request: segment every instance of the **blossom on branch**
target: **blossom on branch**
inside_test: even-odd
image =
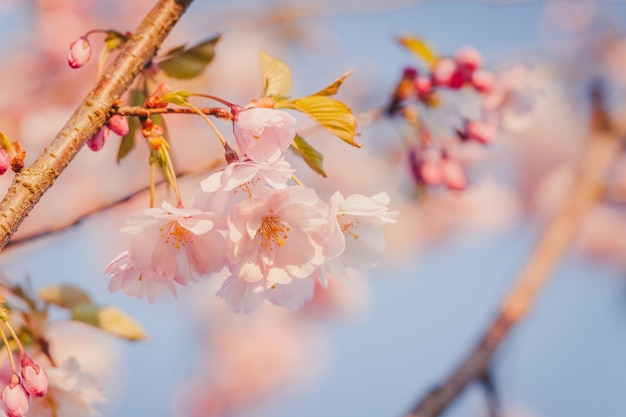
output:
[[[330,252],[324,269],[336,278],[347,280],[348,276],[346,267],[361,269],[367,269],[375,266],[384,252],[385,242],[382,225],[386,223],[396,223],[398,212],[388,210],[389,195],[383,192],[370,197],[358,194],[351,195],[345,198],[340,192],[336,192],[331,198],[331,213],[332,229],[330,240]],[[323,286],[327,286],[327,275],[322,272],[319,277],[320,282]]]
[[[256,162],[263,163],[276,161],[291,144],[295,136],[295,118],[286,112],[268,108],[257,108],[251,107],[236,114],[233,129],[234,134],[238,148],[246,157]]]
[[[226,282],[218,294],[225,299],[237,311],[251,311],[258,306],[265,297],[275,304],[297,306],[312,296],[313,284],[310,277],[324,263],[327,250],[326,237],[329,228],[328,215],[329,208],[312,189],[298,186],[292,186],[282,190],[268,190],[252,197],[234,206],[229,215],[229,269],[232,275]],[[272,291],[278,291],[274,295],[268,296]],[[303,279],[311,282],[302,283]]]

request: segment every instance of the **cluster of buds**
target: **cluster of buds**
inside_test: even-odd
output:
[[[103,147],[107,137],[111,131],[117,135],[122,136],[126,135],[129,131],[129,124],[126,117],[115,113],[87,142],[88,147],[93,151],[99,151]]]
[[[25,416],[28,412],[29,408],[30,396],[40,398],[46,395],[48,388],[48,378],[47,374],[43,368],[32,360],[27,354],[23,353],[21,360],[21,378],[14,370],[8,383],[2,392],[2,400],[4,411],[8,417],[20,417]]]
[[[29,409],[30,397],[36,397],[40,398],[46,395],[48,388],[48,377],[46,372],[39,364],[35,363],[31,357],[26,354],[23,346],[17,334],[9,322],[9,311],[5,308],[0,308],[0,320],[5,324],[19,349],[21,357],[20,363],[21,367],[21,371],[18,375],[18,370],[13,357],[13,352],[8,339],[4,331],[0,327],[0,335],[7,350],[12,373],[7,385],[3,389],[1,394],[4,412],[9,417],[21,417],[26,415]],[[4,298],[0,295],[0,301],[4,303]]]
[[[496,126],[488,121],[482,109],[485,96],[492,90],[495,78],[492,73],[482,69],[483,61],[481,54],[473,47],[463,47],[452,57],[444,57],[433,59],[427,71],[421,71],[413,67],[406,67],[385,111],[388,116],[402,115],[415,129],[416,143],[409,144],[408,153],[410,171],[415,182],[421,187],[430,187],[443,185],[452,190],[463,190],[468,182],[464,169],[458,159],[454,148],[465,142],[471,141],[482,144],[490,144],[495,138],[497,131]],[[481,117],[472,117],[464,114],[465,107],[479,107],[482,113]],[[474,101],[468,106],[461,106],[457,103],[467,99]]]

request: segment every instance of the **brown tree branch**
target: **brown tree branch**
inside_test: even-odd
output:
[[[125,116],[133,116],[148,117],[155,114],[185,114],[198,115],[197,111],[187,108],[149,108],[134,106],[126,106],[124,107],[120,107],[115,110],[115,113]],[[206,115],[210,115],[227,120],[232,120],[233,116],[228,110],[221,108],[216,108],[204,107],[197,109]]]
[[[72,160],[81,148],[106,121],[112,111],[113,105],[129,87],[148,61],[152,58],[167,35],[193,0],[159,0],[124,46],[117,57],[56,137],[33,164],[16,175],[12,184],[0,205],[0,250],[4,248],[21,223],[42,196],[53,184],[57,178]]]
[[[561,211],[554,216],[548,224],[529,260],[518,278],[516,285],[505,300],[496,318],[488,328],[477,345],[464,360],[442,384],[431,391],[417,403],[410,413],[408,417],[432,417],[439,416],[471,382],[479,380],[488,371],[494,352],[512,328],[528,311],[538,292],[545,283],[569,247],[584,215],[602,197],[604,184],[609,169],[619,154],[619,134],[611,129],[600,101],[596,99],[592,131],[587,144],[587,148],[579,164],[578,177],[569,199]]]

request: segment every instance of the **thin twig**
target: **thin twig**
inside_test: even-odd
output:
[[[137,106],[124,106],[116,109],[114,113],[126,116],[135,116],[148,117],[155,114],[188,114],[197,115],[198,113],[192,109],[186,108],[148,108]],[[223,119],[232,120],[232,115],[228,110],[218,107],[214,108],[205,107],[197,109],[204,114],[214,116]]]
[[[580,162],[576,185],[571,191],[569,200],[548,224],[528,262],[518,278],[516,285],[505,300],[497,317],[488,328],[477,345],[466,358],[440,386],[431,391],[417,403],[410,413],[409,417],[432,417],[439,416],[469,384],[477,380],[488,371],[492,357],[496,349],[516,323],[527,313],[538,293],[569,247],[585,213],[597,203],[602,196],[604,183],[609,169],[619,154],[619,134],[611,129],[602,106],[600,99],[596,98],[592,128],[586,150]]]
[[[156,52],[162,42],[193,0],[159,0],[127,42],[114,62],[107,70],[93,90],[89,92],[87,96],[60,132],[32,165],[15,175],[14,181],[0,205],[0,250],[4,248],[23,220],[37,203],[41,197],[51,186],[83,146],[105,122],[111,113],[114,104],[128,88],[147,62]]]

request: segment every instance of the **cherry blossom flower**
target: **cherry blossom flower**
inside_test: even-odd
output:
[[[293,186],[280,190],[266,190],[232,207],[229,218],[229,269],[232,275],[217,294],[223,297],[235,311],[252,311],[266,298],[276,304],[294,306],[298,306],[313,295],[313,282],[305,283],[296,281],[308,279],[325,260],[326,249],[326,237],[329,228],[328,217],[329,207],[320,200],[314,190],[300,186]],[[277,291],[274,295],[268,296],[268,292]]]
[[[235,117],[233,130],[239,150],[248,158],[256,162],[263,163],[275,161],[279,158],[292,142],[295,135],[295,127],[296,119],[284,111],[267,108],[256,108],[252,107],[239,112]]]
[[[196,194],[192,206],[206,211],[211,211],[219,213],[226,213],[227,209],[242,200],[252,196],[256,189],[261,190],[268,186],[275,189],[283,189],[287,187],[287,183],[294,171],[284,159],[280,158],[271,163],[261,164],[249,160],[230,163],[225,169],[211,175],[201,182],[201,190]]]
[[[140,299],[147,297],[148,302],[152,303],[164,293],[167,288],[176,298],[177,294],[173,280],[167,278],[159,274],[152,268],[139,268],[130,260],[128,251],[125,251],[112,260],[103,273],[113,276],[112,277],[108,287],[109,291],[114,292],[121,290],[127,295],[136,297]]]
[[[323,271],[327,271],[337,278],[347,280],[348,274],[345,268],[368,269],[376,265],[385,248],[385,242],[382,225],[386,223],[396,223],[398,213],[388,209],[390,199],[388,194],[383,192],[370,197],[356,194],[344,198],[340,192],[336,192],[331,198],[331,217],[333,221],[333,226],[330,236],[328,259]],[[327,286],[327,275],[323,272],[319,276],[320,284]]]
[[[87,144],[90,149],[95,152],[99,151],[103,147],[107,137],[109,133],[109,128],[107,125],[103,125],[87,142]]]
[[[213,213],[202,211],[198,209],[176,208],[164,201],[162,207],[147,209],[133,215],[128,220],[122,231],[131,234],[128,257],[139,271],[152,268],[155,272],[182,285],[186,285],[198,281],[203,275],[221,270],[225,263],[225,241],[221,231],[225,228],[225,219]]]

